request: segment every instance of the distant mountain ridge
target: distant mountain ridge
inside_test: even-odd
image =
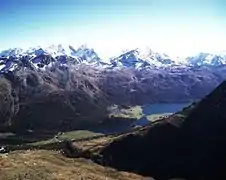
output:
[[[1,52],[0,53],[0,71],[2,72],[9,71],[13,71],[16,67],[27,66],[27,64],[29,64],[35,68],[38,69],[43,69],[47,66],[51,66],[53,62],[54,63],[57,63],[62,66],[62,65],[83,63],[91,65],[104,65],[105,63],[100,61],[101,60],[97,54],[93,49],[90,49],[85,46],[82,46],[77,49],[69,45],[69,46],[56,45],[52,45],[46,48],[43,48],[39,46],[25,50],[24,50],[20,48],[16,48],[5,50]]]
[[[14,48],[6,50],[0,52],[0,71],[13,70],[17,64],[21,61],[25,60],[29,61],[37,68],[43,68],[47,65],[49,65],[53,62],[57,62],[62,65],[71,64],[75,64],[82,63],[94,66],[105,68],[134,68],[140,70],[146,68],[171,67],[169,68],[178,67],[201,67],[199,66],[216,67],[226,65],[226,53],[218,54],[204,53],[200,53],[195,56],[187,57],[188,58],[171,57],[165,54],[161,53],[155,52],[150,49],[145,50],[141,49],[135,49],[127,51],[119,55],[109,59],[105,60],[101,59],[94,49],[91,49],[83,45],[77,49],[70,45],[64,46],[60,44],[58,45],[52,45],[48,47],[44,48],[40,46],[27,49],[18,48]],[[50,59],[47,63],[45,59]]]

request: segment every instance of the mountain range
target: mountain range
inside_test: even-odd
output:
[[[52,79],[51,84],[61,89],[69,88],[71,81],[74,81],[73,75],[80,79],[75,80],[83,82],[84,70],[89,82],[82,86],[87,89],[92,93],[92,91],[88,85],[90,83],[95,85],[95,87],[99,87],[113,104],[133,105],[138,104],[166,102],[188,102],[202,98],[209,93],[221,83],[225,80],[226,74],[226,55],[223,51],[221,54],[201,53],[195,56],[185,58],[173,57],[147,49],[146,50],[138,49],[131,50],[109,59],[102,59],[94,50],[82,45],[77,49],[71,46],[53,45],[46,48],[39,47],[31,48],[26,50],[19,48],[10,49],[0,52],[0,74],[2,74],[11,82],[14,76],[20,79],[24,76],[30,76],[27,81],[30,82],[30,77],[34,84],[43,84],[43,82],[49,83],[50,76]],[[83,69],[80,73],[79,69]],[[15,84],[13,79],[12,84]],[[9,75],[10,73],[15,75]]]
[[[134,68],[140,70],[150,68],[163,68],[168,67],[172,68],[185,67],[198,67],[202,66],[209,67],[215,67],[224,66],[226,63],[226,53],[223,52],[218,54],[204,53],[200,53],[196,55],[185,58],[175,57],[171,57],[165,54],[161,53],[155,52],[150,49],[142,50],[144,49],[135,49],[128,51],[124,52],[119,55],[105,60],[100,57],[94,50],[89,48],[85,46],[82,46],[77,49],[70,45],[66,46],[60,45],[51,45],[51,46],[44,48],[40,46],[27,49],[15,48],[10,49],[6,50],[0,52],[0,72],[8,71],[12,71],[20,66],[24,66],[31,65],[38,69],[42,69],[47,66],[51,66],[51,64],[55,62],[65,66],[68,64],[76,64],[81,63],[90,65],[101,68]]]

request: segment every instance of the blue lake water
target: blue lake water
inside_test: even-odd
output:
[[[181,110],[185,107],[189,106],[192,103],[154,103],[156,104],[151,104],[143,105],[142,108],[144,116],[154,114],[169,113],[173,113],[177,112]],[[104,128],[100,128],[96,129],[96,131],[107,134],[110,133],[125,132],[123,131],[131,129],[131,125],[134,126],[144,126],[150,123],[150,121],[145,117],[143,117],[132,123],[132,124],[128,121],[129,122],[119,123],[113,124],[109,127]]]
[[[189,106],[192,103],[156,103],[154,104],[150,104],[144,105],[142,106],[143,114],[146,115],[156,114],[169,113],[175,113],[181,110],[185,107]],[[143,126],[149,124],[150,122],[146,117],[142,117],[133,124],[136,126]]]
[[[143,114],[146,115],[156,114],[167,113],[174,113],[181,110],[185,107],[189,106],[192,103],[156,103],[154,104],[150,104],[144,105],[142,106]]]

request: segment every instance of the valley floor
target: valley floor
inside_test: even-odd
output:
[[[81,130],[77,130],[63,133],[61,132],[52,136],[44,138],[46,134],[39,134],[39,137],[29,135],[21,136],[11,133],[0,133],[0,144],[2,143],[6,145],[8,153],[0,153],[0,180],[144,180],[151,180],[153,179],[131,173],[118,171],[113,169],[96,164],[89,160],[81,158],[69,158],[63,155],[61,150],[65,149],[65,142],[70,141],[72,146],[73,150],[79,150],[76,152],[94,152],[103,146],[105,146],[116,138],[120,138],[121,134],[118,128],[110,127],[122,121],[117,121],[107,126],[100,127],[99,131]],[[154,123],[159,120],[170,115],[172,113],[150,114],[143,114],[141,107],[133,107],[114,114],[115,117],[124,118],[123,121],[129,121],[134,125],[129,131],[138,131],[142,129],[139,125],[145,125],[149,123]],[[137,119],[137,121],[131,121],[131,117]],[[119,133],[110,135],[110,131]],[[126,128],[128,130],[128,123],[124,123]],[[103,132],[103,127],[106,132]],[[109,131],[105,130],[109,128]],[[125,131],[122,135],[124,135]]]

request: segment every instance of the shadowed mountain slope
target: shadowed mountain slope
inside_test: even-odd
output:
[[[128,134],[117,139],[103,147],[99,149],[91,156],[96,162],[122,170],[130,171],[145,175],[152,176],[157,179],[162,180],[175,177],[181,177],[189,179],[225,179],[226,175],[225,171],[226,165],[226,110],[226,82],[224,82],[200,102],[184,109],[184,110],[148,127],[143,130]]]
[[[6,73],[0,77],[0,125],[8,124],[12,131],[22,131],[30,129],[32,130],[37,129],[54,129],[61,130],[66,129],[86,127],[87,124],[97,124],[108,116],[107,108],[109,103],[105,94],[100,88],[99,72],[92,68],[80,65],[75,71],[74,66],[67,68],[57,66],[53,66],[45,71],[33,71],[29,69],[20,70],[20,71]]]

